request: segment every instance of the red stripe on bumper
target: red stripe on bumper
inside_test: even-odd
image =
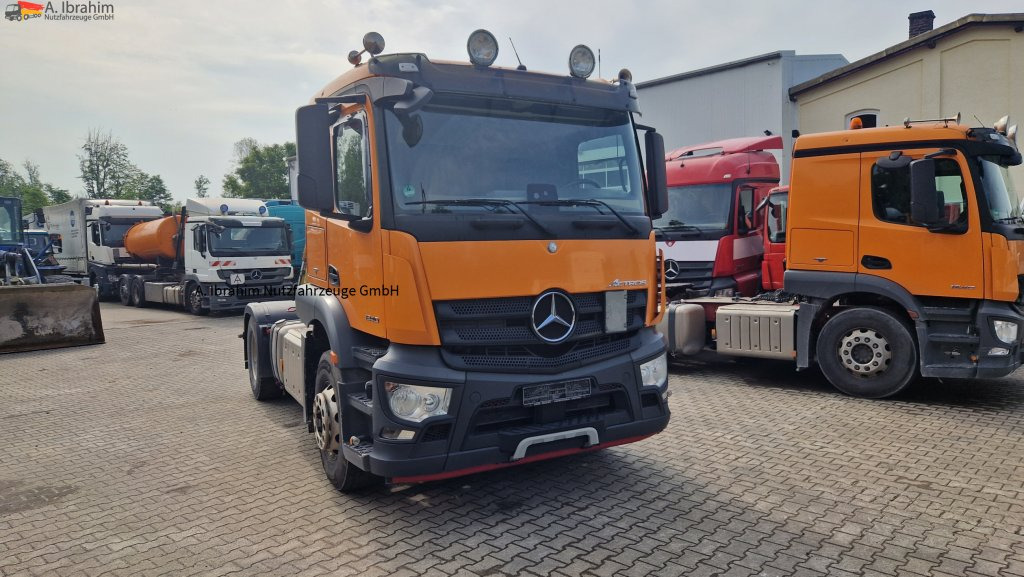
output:
[[[412,483],[419,483],[447,479],[484,472],[502,469],[519,465],[561,457],[575,454],[588,452],[639,441],[647,438],[653,435],[643,435],[600,444],[590,447],[575,449],[565,449],[532,456],[513,462],[483,465],[452,471],[425,475],[402,477],[390,477],[390,482],[395,484]]]

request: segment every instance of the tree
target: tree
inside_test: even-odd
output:
[[[208,190],[210,181],[206,176],[201,174],[195,179],[194,184],[195,191],[198,198],[206,198],[208,194]]]
[[[87,196],[91,198],[121,198],[126,184],[130,179],[131,168],[135,168],[128,159],[128,148],[110,133],[103,134],[98,130],[90,130],[82,147],[83,152],[78,155],[81,175]]]
[[[14,166],[5,160],[0,159],[0,196],[21,198],[21,192],[25,182],[24,178],[16,171]]]
[[[167,188],[161,176],[157,175],[152,175],[147,177],[138,199],[147,200],[160,207],[165,211],[169,211],[173,209],[174,205],[174,200]]]
[[[271,199],[275,198],[286,199],[291,197],[288,183],[288,170],[285,158],[295,155],[295,143],[263,145],[251,138],[245,138],[235,143],[235,170],[231,173],[224,176],[223,183],[224,195],[230,197]]]
[[[59,188],[49,184],[44,185],[44,189],[50,201],[50,204],[60,204],[68,202],[73,198],[67,189]]]
[[[41,207],[49,205],[69,201],[71,197],[67,190],[61,189],[42,181],[38,165],[29,160],[24,161],[22,165],[26,176],[19,174],[11,163],[0,159],[0,196],[13,197],[20,199],[22,203],[23,214],[27,215]]]

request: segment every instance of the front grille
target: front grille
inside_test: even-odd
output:
[[[702,262],[690,261],[674,261],[680,272],[674,277],[665,281],[670,284],[691,284],[698,287],[705,287],[709,286],[712,279],[714,265],[713,261]]]
[[[555,369],[630,350],[630,339],[644,324],[646,316],[647,290],[626,290],[626,332],[606,334],[605,329],[605,292],[570,294],[576,314],[576,323],[571,334],[562,343],[552,344],[541,340],[532,329],[531,311],[536,297],[511,297],[435,302],[435,310],[442,346],[442,354],[449,366],[464,370],[480,370],[486,368],[509,370]]]
[[[224,280],[228,280],[232,274],[244,274],[246,283],[265,283],[283,280],[292,271],[292,267],[275,267],[273,268],[259,268],[261,274],[261,278],[257,280],[252,280],[251,275],[252,271],[257,269],[251,268],[217,269],[218,277]]]

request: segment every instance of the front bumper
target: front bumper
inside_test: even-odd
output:
[[[394,345],[375,363],[373,373],[373,447],[344,448],[345,457],[363,469],[398,482],[417,482],[456,476],[640,440],[663,430],[668,423],[667,386],[640,387],[639,364],[665,353],[663,340],[651,327],[640,330],[640,344],[635,350],[560,373],[534,374],[455,371],[444,364],[438,348]],[[432,417],[416,425],[397,419],[391,412],[383,388],[384,380],[431,386],[447,385],[453,389],[448,415]],[[590,397],[535,406],[523,406],[523,387],[579,379],[591,380]],[[414,430],[414,438],[407,441],[388,440],[379,436],[384,428]]]
[[[947,378],[997,378],[1009,375],[1024,363],[1024,315],[1018,307],[1012,303],[996,301],[978,301],[976,305],[965,311],[963,318],[952,318],[932,313],[926,322],[918,320],[918,337],[922,352],[921,374],[926,377]],[[992,320],[1015,322],[1019,326],[1015,343],[1005,343],[995,335]]]

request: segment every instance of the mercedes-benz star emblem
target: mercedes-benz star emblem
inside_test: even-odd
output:
[[[258,269],[254,269],[250,274],[251,279],[254,280],[260,280],[262,277],[262,272]]]
[[[667,280],[673,280],[677,278],[680,273],[680,266],[676,261],[672,260],[666,260],[664,264],[664,275]]]
[[[572,334],[576,321],[575,310],[572,300],[565,294],[555,291],[549,291],[540,295],[534,302],[531,315],[531,325],[536,335],[547,343],[558,343],[563,341]]]

